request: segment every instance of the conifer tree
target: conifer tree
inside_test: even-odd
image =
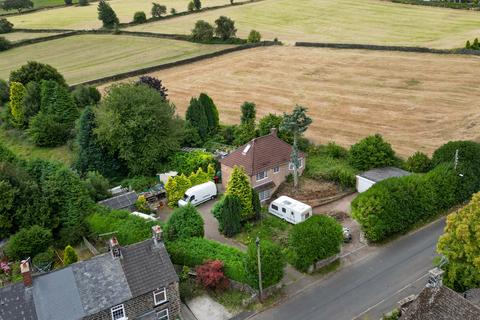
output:
[[[67,266],[78,261],[78,257],[75,251],[72,246],[68,245],[67,245],[64,251],[64,255],[63,262],[64,266]]]
[[[10,82],[10,101],[9,105],[12,121],[14,126],[19,127],[23,125],[24,118],[23,111],[23,99],[26,93],[26,89],[21,83],[17,82]]]
[[[232,237],[240,232],[242,227],[241,222],[242,204],[240,200],[237,196],[233,195],[226,195],[223,200],[223,204],[220,211],[219,222],[219,231],[223,233],[226,237]]]
[[[201,93],[198,99],[198,100],[203,107],[204,109],[208,124],[208,132],[211,134],[216,134],[218,130],[219,124],[219,115],[218,110],[212,99],[206,94],[205,93]]]
[[[208,134],[209,128],[208,123],[208,119],[206,115],[205,109],[198,99],[192,98],[189,106],[186,113],[186,119],[187,123],[197,130],[203,142]]]
[[[227,185],[226,191],[226,195],[234,195],[238,197],[242,205],[241,219],[245,220],[249,219],[253,217],[252,194],[251,189],[249,178],[245,172],[244,168],[239,166],[234,166]]]
[[[116,14],[109,4],[103,0],[101,0],[98,5],[97,9],[98,13],[98,19],[102,21],[104,29],[105,28],[113,28],[114,26],[119,24],[119,20]]]

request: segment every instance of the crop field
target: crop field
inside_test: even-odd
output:
[[[410,53],[357,50],[342,50],[290,47],[260,48],[239,52],[184,66],[161,71],[153,74],[161,79],[169,90],[169,97],[175,104],[179,113],[183,115],[191,97],[205,91],[212,97],[219,109],[221,121],[236,125],[240,120],[240,106],[245,100],[255,102],[257,106],[257,119],[269,113],[289,112],[296,104],[307,106],[314,121],[306,136],[318,143],[336,142],[347,147],[369,134],[380,133],[391,142],[398,153],[405,157],[418,150],[430,153],[444,142],[455,139],[466,139],[480,140],[480,110],[478,106],[480,87],[476,85],[480,68],[480,57],[472,56],[420,54]]]
[[[0,53],[0,78],[6,79],[11,71],[30,61],[36,61],[49,64],[58,69],[65,77],[69,84],[74,84],[102,77],[116,74],[150,66],[171,62],[220,50],[232,46],[224,45],[208,45],[196,44],[191,42],[129,36],[107,35],[79,35],[30,45],[12,49]]]
[[[98,3],[93,2],[89,5],[84,7],[73,6],[44,11],[35,12],[27,14],[9,17],[8,19],[18,28],[47,29],[93,29],[100,28],[102,25],[98,18],[97,7]],[[121,23],[132,22],[134,13],[138,11],[144,11],[148,17],[151,17],[150,11],[152,6],[152,0],[110,0],[109,3],[116,13]],[[178,12],[187,11],[188,0],[163,0],[158,2],[167,7],[167,13],[169,14],[171,8],[175,8]],[[230,0],[205,0],[201,2],[204,7],[228,4]]]
[[[2,34],[2,36],[12,42],[16,42],[24,40],[37,38],[50,36],[55,35],[60,33],[31,32],[12,32],[10,33]]]
[[[251,29],[259,30],[265,39],[272,39],[276,37],[280,40],[289,42],[302,41],[310,41],[379,44],[402,45],[415,45],[442,48],[464,47],[466,40],[478,37],[480,30],[480,12],[476,11],[458,10],[399,4],[386,1],[370,0],[267,0],[261,2],[235,7],[231,7],[149,24],[132,27],[127,30],[173,33],[189,33],[195,22],[200,19],[212,22],[221,15],[227,16],[235,20],[239,36],[245,37]]]

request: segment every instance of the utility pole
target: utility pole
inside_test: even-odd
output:
[[[260,245],[260,240],[258,236],[255,241],[257,249],[258,268],[259,286],[259,298],[261,302],[263,298],[262,277],[261,266]]]

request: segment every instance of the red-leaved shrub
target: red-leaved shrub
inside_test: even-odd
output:
[[[197,277],[197,281],[205,288],[214,290],[218,289],[223,290],[227,288],[229,284],[229,280],[225,277],[223,269],[224,265],[223,261],[217,260],[207,261],[201,265],[196,268]]]

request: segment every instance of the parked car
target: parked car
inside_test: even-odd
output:
[[[184,197],[177,202],[180,207],[186,205],[189,203],[195,206],[215,198],[217,195],[217,188],[214,182],[210,181],[205,183],[191,187],[185,193]]]
[[[347,227],[343,227],[343,234],[344,242],[347,243],[351,241],[352,239],[352,235],[351,230]]]
[[[286,196],[282,196],[271,202],[269,208],[269,212],[274,215],[283,219],[290,223],[295,224],[301,223],[307,219],[312,216],[312,207],[306,204],[299,201]]]

